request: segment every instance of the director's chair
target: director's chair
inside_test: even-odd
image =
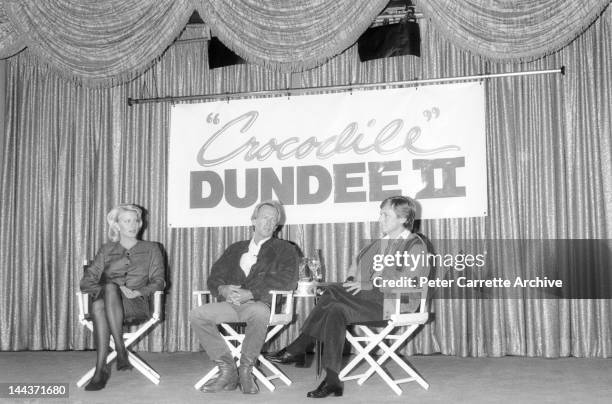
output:
[[[153,296],[154,306],[153,313],[149,320],[138,325],[136,330],[132,332],[123,333],[124,342],[128,355],[129,363],[154,384],[158,385],[160,381],[160,375],[156,372],[147,364],[129,350],[129,347],[135,343],[140,337],[149,332],[154,325],[160,321],[161,315],[162,299],[163,291],[156,291]],[[93,333],[93,322],[89,314],[89,298],[88,293],[76,292],[79,312],[79,321]],[[77,387],[81,387],[85,384],[92,378],[96,367],[92,367],[77,383]],[[109,343],[112,350],[108,355],[106,361],[107,364],[111,363],[116,357],[115,345],[112,336]]]
[[[287,325],[293,320],[293,291],[270,291],[272,298],[272,303],[270,311],[269,327],[264,344],[271,339]],[[269,377],[255,366],[253,368],[253,375],[265,386],[271,391],[275,391],[275,386],[271,381],[275,379],[281,379],[288,387],[293,382],[279,369],[272,363],[259,354],[258,361],[268,369]],[[237,331],[229,324],[242,324],[240,323],[221,323],[220,325],[225,334],[222,335],[238,365],[241,353],[241,348],[245,335]],[[214,301],[209,291],[194,291],[193,294],[195,298],[196,307],[203,305],[205,296],[208,302]],[[198,390],[207,382],[217,375],[220,369],[216,366],[195,384],[194,388]],[[279,296],[284,296],[284,304],[280,301]]]
[[[340,372],[339,377],[341,381],[356,380],[360,386],[374,373],[378,373],[391,389],[398,395],[403,394],[398,384],[415,381],[427,391],[429,384],[420,376],[416,370],[396,353],[397,349],[423,325],[428,321],[429,315],[427,308],[427,287],[422,288],[412,288],[404,293],[395,293],[394,304],[394,313],[390,315],[386,325],[382,330],[376,331],[364,324],[356,324],[355,326],[364,336],[355,336],[348,329],[345,336],[358,353]],[[401,295],[412,294],[416,293],[420,294],[420,303],[418,312],[402,312],[402,306]],[[394,379],[381,366],[390,358],[411,377],[400,379]],[[370,365],[364,373],[348,376],[361,361],[365,361]],[[376,361],[372,355],[375,348],[380,348],[383,353]],[[389,346],[385,340],[393,341]]]

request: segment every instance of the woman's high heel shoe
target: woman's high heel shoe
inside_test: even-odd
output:
[[[124,355],[121,356],[117,355],[116,369],[119,371],[129,370],[133,369],[133,367],[131,363],[130,363],[127,355],[123,356]]]
[[[104,369],[101,376],[100,380],[96,381],[92,378],[88,384],[86,385],[84,389],[88,391],[97,391],[103,389],[106,385],[110,375],[108,371]]]

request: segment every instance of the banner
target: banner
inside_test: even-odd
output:
[[[400,194],[415,197],[420,205],[419,218],[437,218],[485,216],[487,212],[487,199],[484,88],[479,82],[458,84],[267,98],[246,99],[193,104],[181,104],[172,106],[168,178],[168,218],[170,227],[240,226],[249,225],[252,209],[261,200],[278,199],[285,205],[286,224],[377,221],[380,202],[387,197]]]

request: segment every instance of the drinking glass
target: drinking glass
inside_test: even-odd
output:
[[[308,262],[308,266],[312,274],[315,281],[322,281],[321,264],[319,258],[310,258]]]
[[[299,279],[302,281],[310,281],[310,276],[308,272],[308,267],[309,259],[306,257],[302,257],[299,261]]]

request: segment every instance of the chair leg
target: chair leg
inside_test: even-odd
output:
[[[410,381],[415,381],[423,388],[427,390],[430,386],[416,371],[400,357],[395,352],[414,332],[418,327],[418,325],[410,326],[399,338],[395,338],[394,343],[389,347],[384,341],[389,333],[394,327],[391,324],[379,333],[375,333],[366,327],[360,327],[367,337],[358,339],[347,331],[347,338],[351,344],[359,353],[341,371],[339,375],[341,380],[348,380],[357,379],[357,384],[362,385],[373,373],[378,373],[391,389],[398,395],[403,394],[398,384]],[[399,365],[411,378],[393,380],[381,366],[390,358]],[[366,361],[370,366],[365,373],[353,376],[346,376],[362,361]],[[381,348],[384,353],[375,361],[371,355],[371,351],[377,347]],[[359,342],[364,341],[364,346]]]
[[[417,371],[404,360],[395,353],[396,348],[394,343],[393,347],[388,347],[384,344],[380,347],[387,352],[389,357],[403,369],[412,378],[394,380],[396,384],[411,381],[416,381],[420,386],[428,391],[429,385]],[[382,356],[377,362],[381,365],[387,359]]]
[[[373,332],[367,327],[363,327],[363,330],[371,340],[377,344],[376,346],[382,349],[385,353],[376,361],[378,369],[385,362],[391,353],[393,353],[385,343],[384,340],[388,333],[395,327],[391,326],[387,326],[384,330],[377,334]],[[362,376],[358,381],[359,385],[363,384],[374,372],[377,369],[371,366]],[[397,349],[403,342],[411,334],[413,330],[408,330],[405,334],[404,332],[405,337],[398,340],[393,344],[393,349]],[[371,356],[368,351],[368,356],[372,357]]]
[[[397,379],[397,383],[408,381],[416,381],[423,389],[428,390],[429,388],[429,384],[412,366],[408,365],[405,361],[398,357],[398,364],[412,377],[408,379],[398,380]]]
[[[270,380],[277,378],[281,380],[288,386],[289,386],[293,383],[291,381],[278,367],[271,363],[261,355],[260,355],[258,359],[273,375],[266,378]]]
[[[362,360],[365,360],[365,354],[367,354],[364,348],[354,336],[347,331],[346,337],[350,344],[357,350],[357,354],[340,372],[338,376],[341,381],[345,381],[360,378],[362,375],[352,376],[347,376]]]
[[[410,368],[395,352],[404,342],[407,339],[411,336],[418,327],[419,326],[411,326],[398,338],[395,341],[389,348],[384,342],[384,338],[388,335],[383,332],[377,335],[371,332],[371,330],[367,329],[368,335],[372,337],[381,337],[378,346],[385,352],[377,361],[378,365],[381,365],[390,357],[401,367],[410,374],[407,368]],[[374,371],[371,367],[363,376],[360,384],[367,380]]]
[[[266,387],[272,392],[275,390],[275,386],[270,381],[260,370],[255,367],[253,367],[253,375]]]
[[[157,385],[160,383],[160,375],[152,369],[152,368],[130,351],[128,349],[128,359],[131,364],[146,377],[153,383]]]
[[[355,337],[347,330],[346,337],[354,348],[358,351],[358,354],[343,368],[339,374],[340,380],[349,380],[357,378],[356,376],[352,377],[347,377],[347,374],[363,360],[370,361],[367,359],[371,359],[370,353],[384,338],[383,336],[394,328],[389,325],[378,335],[374,334],[369,328],[360,326],[360,328],[367,336],[364,342],[364,347],[359,343],[359,339]]]
[[[395,382],[388,374],[370,355],[366,355],[365,359],[370,365],[369,371],[378,373],[381,377],[387,384],[397,395],[401,395],[402,391]],[[361,386],[370,375],[365,374],[356,382]]]
[[[200,390],[203,385],[214,377],[219,371],[219,368],[220,367],[216,366],[212,369],[194,385],[195,390]]]
[[[93,367],[78,380],[76,385],[80,388],[84,385],[92,378],[94,373],[95,373],[95,367]]]
[[[134,352],[128,351],[128,357],[130,361],[134,366],[138,365],[148,369],[147,371],[157,378],[159,379],[160,375],[151,367],[136,355]]]

